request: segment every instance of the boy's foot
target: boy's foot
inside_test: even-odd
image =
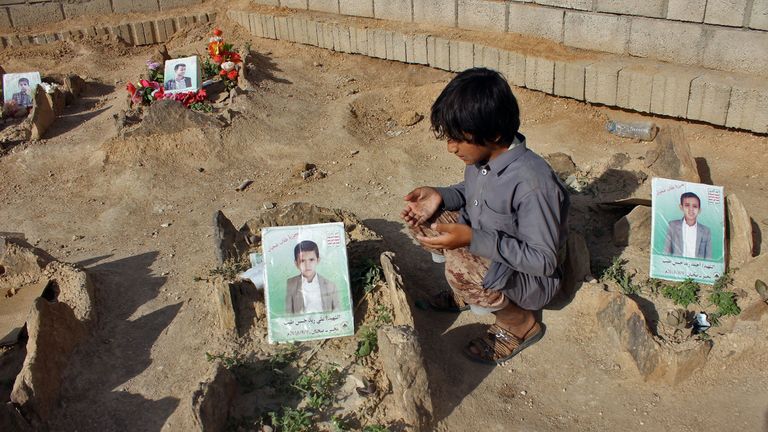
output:
[[[526,348],[532,345],[541,339],[544,335],[546,328],[543,323],[536,322],[522,339],[515,336],[505,329],[495,324],[490,326],[486,335],[474,339],[465,347],[464,352],[469,359],[482,363],[491,364],[499,364],[509,360]]]
[[[436,311],[445,312],[458,313],[464,311],[469,310],[469,306],[461,299],[452,292],[454,291],[446,290],[433,295],[429,300],[429,304],[432,309]]]

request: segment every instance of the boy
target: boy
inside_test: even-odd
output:
[[[711,240],[711,232],[709,228],[703,224],[696,221],[701,211],[701,206],[700,199],[695,193],[689,192],[681,194],[680,201],[680,209],[683,213],[683,218],[678,220],[674,220],[670,222],[666,233],[664,253],[671,255],[692,258],[711,259],[712,255]]]
[[[286,280],[286,313],[293,314],[298,314],[316,312],[333,312],[340,307],[339,293],[334,283],[321,276],[316,272],[316,268],[320,261],[318,245],[314,241],[305,240],[296,245],[294,252],[295,264],[300,274]]]
[[[545,330],[543,323],[537,322],[534,312],[541,310],[555,295],[560,285],[567,232],[568,193],[548,164],[525,146],[525,137],[519,133],[519,108],[508,84],[498,72],[476,67],[460,73],[449,83],[432,106],[431,123],[437,139],[447,139],[447,149],[466,164],[464,182],[448,187],[419,187],[405,197],[406,205],[401,215],[421,244],[431,251],[442,251],[445,257],[446,277],[453,293],[439,293],[430,302],[434,309],[448,311],[466,310],[468,304],[495,313],[496,320],[487,333],[469,342],[464,351],[470,359],[495,365],[508,360],[541,338]]]
[[[33,106],[32,93],[32,88],[31,90],[29,79],[22,77],[18,81],[20,91],[12,95],[12,100],[20,107],[29,107]]]

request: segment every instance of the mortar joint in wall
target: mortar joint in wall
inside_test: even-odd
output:
[[[754,0],[747,0],[745,8],[745,11],[742,23],[742,27],[748,29],[752,15],[752,13],[754,5]]]

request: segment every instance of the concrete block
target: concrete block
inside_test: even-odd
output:
[[[279,40],[285,40],[290,41],[290,37],[288,24],[288,20],[286,16],[277,16],[279,17],[274,17],[276,37]]]
[[[652,58],[673,63],[695,65],[700,63],[705,41],[704,29],[701,25],[644,18],[633,18],[628,48],[630,54],[634,56]]]
[[[704,22],[708,24],[712,24],[728,26],[741,27],[743,24],[747,6],[747,0],[708,0],[706,8]]]
[[[498,48],[479,45],[475,44],[475,54],[474,63],[475,67],[484,67],[493,70],[500,71],[500,51]]]
[[[142,28],[143,26],[145,40],[147,44],[152,44],[157,43],[157,41],[153,31],[153,24],[151,21],[147,21],[142,23]]]
[[[159,43],[163,43],[167,41],[169,37],[166,32],[165,26],[162,20],[158,20],[153,22],[154,32],[157,36],[157,40]]]
[[[354,46],[355,48],[354,52],[360,54],[365,55],[369,55],[367,32],[366,28],[353,28],[354,32],[355,42]]]
[[[566,11],[564,25],[564,44],[572,47],[622,54],[626,51],[630,30],[630,18],[626,17],[591,13]]]
[[[253,13],[249,13],[248,16],[250,30],[251,34],[255,35],[255,36],[263,38],[264,37],[263,22],[261,15]]]
[[[262,26],[264,30],[265,37],[272,39],[277,39],[276,32],[276,27],[274,17],[266,15],[262,15]]]
[[[133,44],[137,46],[144,45],[146,44],[146,40],[142,23],[131,23],[131,33],[133,37]]]
[[[768,87],[760,84],[751,87],[736,85],[732,88],[730,102],[725,126],[730,127],[748,130],[759,133],[768,133]]]
[[[377,58],[386,59],[386,31],[381,29],[368,29],[369,56],[372,56]]]
[[[406,62],[407,58],[406,41],[405,35],[401,33],[397,32],[391,32],[391,40],[389,37],[387,41],[391,41],[391,52],[392,54],[391,59],[388,55],[388,59],[397,61],[402,62]],[[388,47],[388,53],[390,50]]]
[[[444,26],[455,27],[457,24],[457,14],[456,5],[453,1],[437,0],[413,0],[413,14],[414,22],[421,23],[426,23]]]
[[[660,70],[653,78],[651,97],[651,112],[653,113],[682,118],[686,118],[690,93],[691,82],[700,74],[694,71],[678,70],[671,66],[664,66]]]
[[[309,43],[308,42],[306,27],[306,19],[297,16],[289,17],[289,24],[291,27],[297,43],[305,44]]]
[[[580,10],[591,11],[593,7],[593,0],[532,0],[533,2],[538,4],[559,7],[569,9],[575,9]],[[525,2],[527,0],[522,0]],[[513,0],[518,1],[520,0]]]
[[[710,31],[708,39],[704,49],[702,64],[705,67],[718,70],[743,72],[760,75],[765,75],[768,68],[768,33],[759,31],[728,29],[717,28]]]
[[[500,50],[499,53],[499,70],[505,77],[510,84],[515,86],[522,87],[526,87],[526,59],[524,55],[520,53],[510,51]]]
[[[474,43],[463,41],[456,41],[452,40],[450,43],[450,71],[459,72],[474,67]]]
[[[748,26],[753,29],[768,30],[768,0],[754,0]]]
[[[322,42],[321,47],[326,49],[333,50],[335,49],[333,42],[333,30],[334,24],[330,23],[322,23],[320,27],[317,28],[322,31]]]
[[[698,120],[718,125],[725,125],[729,108],[731,92],[733,82],[722,77],[710,75],[704,75],[693,80],[691,84],[691,89],[688,106],[687,118],[693,120]]]
[[[187,25],[187,20],[186,16],[177,16],[173,18],[174,20],[174,24],[175,28],[179,30],[185,28]]]
[[[644,67],[628,67],[619,71],[617,87],[617,106],[641,112],[650,112],[653,78],[657,72],[656,68]]]
[[[555,61],[554,90],[554,94],[558,96],[568,97],[578,100],[584,100],[585,86],[585,68],[590,63],[578,61]]]
[[[144,12],[159,11],[159,5],[158,0],[113,0],[112,5],[114,13],[123,13]]]
[[[596,0],[596,11],[603,12],[614,13],[624,15],[635,15],[660,18],[665,16],[667,0],[645,0],[641,1],[633,0]]]
[[[312,20],[308,20],[306,25],[307,29],[307,44],[314,46],[320,46],[320,38],[319,27],[317,22]]]
[[[340,13],[346,15],[365,17],[373,17],[373,0],[339,0],[340,9]]]
[[[166,34],[169,39],[174,35],[176,31],[174,27],[174,23],[172,18],[166,18],[162,20],[162,23],[165,29]]]
[[[12,27],[11,21],[10,18],[10,14],[7,8],[0,8],[0,29],[11,29]]]
[[[530,89],[538,90],[552,95],[554,88],[554,60],[538,57],[528,56],[526,59],[526,75],[525,86]]]
[[[406,55],[406,62],[416,64],[428,65],[427,35],[423,34],[417,34],[413,35],[405,35]]]
[[[253,3],[265,5],[270,6],[279,6],[279,0],[253,0]]]
[[[280,0],[280,6],[293,9],[306,10],[308,9],[308,0]]]
[[[543,38],[558,42],[563,42],[564,10],[532,5],[515,3],[511,3],[509,6],[508,32]]]
[[[165,10],[192,6],[198,4],[202,4],[202,0],[159,0],[159,6],[160,10]]]
[[[669,0],[667,15],[667,19],[670,20],[687,21],[701,23],[704,21],[704,17],[707,0]]]
[[[63,3],[63,11],[65,18],[70,19],[87,15],[107,15],[112,13],[112,6],[110,0],[90,0],[90,1],[79,3]]]
[[[497,0],[458,0],[458,27],[468,29],[472,29],[485,31],[506,32],[506,2]]]
[[[624,67],[623,63],[616,61],[601,61],[589,65],[585,67],[585,100],[589,102],[603,104],[611,106],[616,104],[618,81],[619,71]]]
[[[450,41],[442,38],[429,36],[428,41],[428,50],[429,66],[444,70],[450,70]]]
[[[36,24],[58,22],[64,20],[64,15],[61,3],[38,3],[33,5],[23,4],[15,5],[10,8],[10,14],[13,25],[17,28],[34,25]]]
[[[374,0],[374,17],[378,19],[391,20],[407,22],[412,22],[412,9],[411,0]]]
[[[340,24],[336,26],[334,33],[334,41],[338,40],[338,46],[337,50],[344,53],[352,53],[352,46],[350,30],[348,26]],[[335,47],[337,42],[334,42]]]
[[[308,0],[308,9],[310,10],[323,12],[334,13],[339,14],[339,0]]]

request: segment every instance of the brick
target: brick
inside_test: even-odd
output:
[[[458,0],[458,27],[468,29],[472,29],[485,31],[506,32],[506,2],[497,0]]]
[[[50,23],[64,20],[63,10],[60,3],[39,3],[32,5],[15,5],[10,8],[11,19],[15,27],[21,27],[44,23]]]
[[[509,5],[509,20],[507,31],[515,33],[543,38],[558,42],[562,42],[563,38],[564,16],[565,11],[557,9],[532,5],[513,3]]]
[[[520,53],[502,50],[499,50],[499,70],[505,77],[510,84],[519,87],[525,87],[526,81],[526,59],[524,55]]]
[[[617,106],[641,112],[650,112],[653,78],[657,71],[653,68],[644,67],[640,68],[629,67],[621,70],[618,76],[616,104]]]
[[[340,9],[340,13],[346,15],[365,17],[373,17],[373,0],[339,0]]]
[[[719,70],[743,72],[760,75],[764,75],[768,69],[768,33],[757,31],[729,29],[715,29],[710,32],[703,54],[702,65],[708,68]]]
[[[334,13],[339,14],[339,4],[338,0],[308,0],[308,9],[310,10],[323,12]]]
[[[554,60],[530,56],[526,58],[526,79],[525,83],[527,88],[542,91],[549,94],[553,94],[554,84]]]
[[[10,20],[10,16],[9,12],[7,8],[0,8],[0,29],[11,29],[12,25]]]
[[[386,31],[379,29],[369,29],[368,32],[369,54],[376,58],[386,59]]]
[[[401,33],[397,32],[391,32],[391,38],[387,38],[391,43],[392,49],[387,51],[391,51],[392,55],[387,57],[388,59],[397,61],[402,62],[406,62],[407,58],[406,47],[406,40],[405,36]]]
[[[365,55],[369,55],[368,43],[367,30],[363,28],[354,28],[355,45],[355,53]]]
[[[634,0],[596,0],[596,11],[603,12],[614,13],[624,15],[635,15],[662,18],[665,16],[665,6],[666,0],[644,0],[640,1]]]
[[[585,69],[588,63],[579,61],[558,61],[555,63],[554,82],[554,94],[558,96],[568,97],[578,100],[584,100],[585,84]]]
[[[177,8],[187,7],[199,4],[202,4],[202,0],[159,0],[159,6],[160,10],[165,10]]]
[[[319,27],[317,22],[312,20],[307,20],[307,40],[309,45],[316,46],[320,46],[320,42]]]
[[[580,10],[591,11],[593,4],[593,0],[533,0],[535,3],[544,5],[560,7],[568,9],[575,9]]]
[[[474,43],[463,41],[450,41],[450,71],[459,72],[474,67]]]
[[[428,52],[429,66],[440,69],[446,70],[450,70],[450,41],[442,38],[429,36],[428,41]]]
[[[436,0],[413,0],[413,9],[414,21],[420,23],[426,23],[444,26],[455,27],[457,24],[457,13],[454,1]]]
[[[628,48],[630,54],[634,56],[653,58],[674,63],[695,65],[700,63],[704,45],[704,29],[701,25],[644,18],[633,18]]]
[[[475,44],[475,51],[474,66],[487,68],[493,70],[500,71],[500,51],[498,48],[479,45]]]
[[[730,101],[732,83],[720,77],[716,77],[709,75],[698,77],[692,81],[689,99],[687,117],[689,119],[702,121],[718,125],[725,125]]]
[[[574,12],[566,11],[565,15],[564,28],[564,44],[573,47],[621,54],[626,51],[630,31],[630,19],[626,17],[590,13]]]
[[[63,3],[63,10],[64,16],[68,19],[74,18],[87,15],[107,15],[112,13],[112,6],[110,0],[91,0],[83,3]]]
[[[759,133],[768,133],[768,88],[764,85],[757,85],[751,87],[736,85],[732,88],[729,106],[725,126],[748,130]]]
[[[113,0],[113,9],[114,13],[123,13],[144,12],[159,11],[159,5],[158,0]]]
[[[264,36],[264,32],[262,24],[263,24],[261,17],[262,16],[258,14],[252,13],[248,15],[249,25],[251,34],[255,35],[255,36],[263,38]]]
[[[681,118],[686,118],[690,93],[691,83],[699,74],[688,70],[678,70],[671,66],[665,66],[653,77],[653,81],[651,95],[651,113],[666,115]]]
[[[308,0],[280,0],[280,6],[293,9],[306,10],[308,9]]]
[[[412,9],[411,0],[374,0],[374,17],[378,19],[393,20],[397,21],[410,22],[412,21]]]
[[[704,17],[707,0],[669,0],[668,6],[667,19],[672,20],[687,21],[701,23],[704,21]]]
[[[603,104],[611,106],[616,105],[617,92],[619,71],[625,66],[621,63],[616,61],[604,61],[594,63],[585,67],[585,100],[589,102]]]
[[[749,22],[749,27],[755,29],[768,30],[768,0],[754,0],[752,11]]]
[[[713,24],[729,26],[742,27],[746,11],[747,0],[708,0],[706,8],[704,22],[709,24]]]

